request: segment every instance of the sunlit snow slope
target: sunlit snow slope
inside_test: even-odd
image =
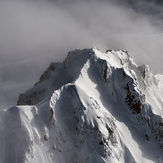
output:
[[[20,95],[17,106],[9,109],[0,111],[0,162],[5,163],[26,163],[85,163],[163,163],[163,76],[160,75],[154,76],[149,72],[149,67],[145,65],[139,67],[135,64],[131,54],[126,51],[119,51],[107,50],[105,54],[101,52],[96,48],[91,49],[77,50],[70,52],[65,60],[61,63],[51,63],[49,67],[43,74],[33,88]]]

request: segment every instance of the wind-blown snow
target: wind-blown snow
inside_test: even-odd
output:
[[[162,109],[163,103],[163,76],[159,75],[155,76],[150,73],[149,67],[145,65],[138,67],[135,63],[131,54],[126,51],[119,51],[109,50],[105,53],[100,52],[96,47],[91,49],[77,50],[70,52],[65,60],[61,63],[51,63],[47,70],[43,74],[33,88],[20,95],[17,106],[11,108],[6,110],[1,110],[0,117],[0,145],[1,143],[0,154],[1,162],[5,163],[9,162],[52,163],[66,163],[75,162],[82,163],[86,162],[93,163],[159,163],[163,162],[163,113]]]

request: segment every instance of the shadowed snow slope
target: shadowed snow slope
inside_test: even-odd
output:
[[[144,65],[139,67],[135,64],[131,54],[126,51],[119,51],[107,50],[105,54],[101,52],[96,48],[91,49],[77,50],[68,53],[67,58],[61,63],[51,63],[47,70],[43,74],[33,88],[20,95],[18,102],[16,106],[7,110],[1,110],[0,117],[0,162],[6,163],[10,162],[15,163],[54,163],[112,163],[163,163],[163,76],[159,75],[155,76],[150,73],[148,66]]]

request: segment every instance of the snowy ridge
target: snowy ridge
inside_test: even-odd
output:
[[[94,163],[162,163],[163,161],[163,106],[163,75],[158,75],[154,76],[149,72],[149,67],[145,65],[139,66],[136,65],[131,54],[126,51],[119,51],[107,50],[105,54],[101,52],[96,48],[79,50],[71,51],[62,63],[51,63],[49,67],[43,74],[33,88],[20,95],[17,106],[1,112],[1,120],[0,125],[1,129],[0,140],[5,140],[0,144],[6,149],[0,152],[1,162],[8,162],[57,163],[83,163],[85,162]],[[6,157],[10,151],[11,157]]]

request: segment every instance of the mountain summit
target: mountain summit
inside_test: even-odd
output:
[[[20,95],[16,106],[7,110],[2,110],[0,114],[1,125],[0,143],[2,148],[0,148],[0,162],[7,163],[9,162],[30,163],[85,163],[163,163],[163,75],[157,75],[155,76],[151,74],[147,65],[137,66],[132,56],[129,52],[121,50],[122,51],[107,50],[105,54],[101,52],[96,48],[89,49],[77,50],[68,53],[67,58],[61,63],[52,63],[42,75],[37,83],[31,89]]]

